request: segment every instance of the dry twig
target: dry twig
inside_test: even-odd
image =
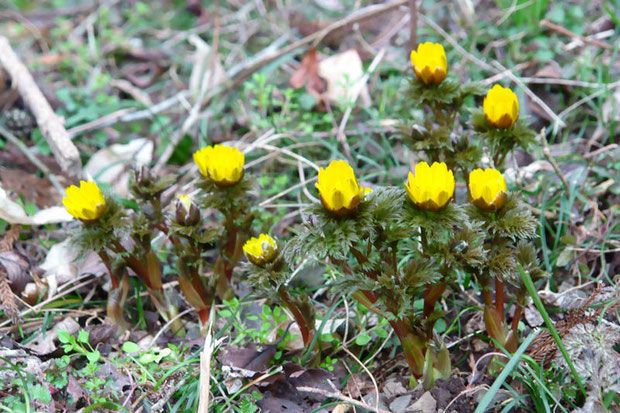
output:
[[[21,140],[16,137],[10,132],[4,128],[5,127],[0,126],[0,135],[16,146],[26,157],[30,162],[40,170],[49,180],[59,193],[61,197],[64,196],[64,189],[60,183],[57,178],[44,163],[39,160],[28,148]]]
[[[540,137],[543,150],[543,153],[545,157],[551,165],[558,176],[560,178],[566,192],[568,195],[570,192],[570,186],[564,175],[561,171],[557,163],[551,154],[549,146],[546,137],[546,132],[544,127],[540,133]]]
[[[77,177],[81,175],[81,161],[78,150],[71,141],[64,125],[64,120],[55,114],[26,67],[12,49],[6,37],[0,35],[0,64],[6,71],[12,79],[13,86],[17,88],[22,98],[32,112],[43,135],[47,141],[61,169],[70,176]]]
[[[548,28],[554,31],[582,42],[588,44],[602,48],[607,49],[612,49],[612,46],[606,43],[593,39],[579,35],[563,27],[549,21],[545,19],[540,21],[540,26]]]
[[[326,36],[335,31],[362,21],[390,11],[405,4],[410,0],[395,0],[385,4],[371,5],[363,8],[327,26],[323,29],[313,33],[279,50],[270,50],[265,53],[259,53],[256,58],[247,60],[244,64],[238,65],[230,69],[226,74],[226,79],[213,87],[203,98],[200,107],[204,107],[210,103],[212,99],[220,94],[237,86],[259,69],[277,59],[298,49],[311,44],[315,46],[323,40]],[[169,145],[158,161],[155,168],[156,170],[161,168],[168,160],[172,154],[177,142],[172,138]],[[193,124],[186,122],[188,127],[183,129],[189,130]]]

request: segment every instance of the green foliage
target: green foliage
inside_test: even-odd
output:
[[[320,205],[313,206],[308,209],[304,224],[299,228],[296,236],[290,240],[285,249],[285,259],[291,264],[307,256],[320,260],[329,257],[338,260],[346,260],[352,246],[363,241],[371,240],[376,236],[371,203],[363,200],[355,213],[345,217],[335,216]]]
[[[229,186],[219,186],[209,179],[200,176],[197,186],[202,190],[197,200],[202,208],[212,208],[221,212],[227,217],[245,217],[250,208],[249,200],[255,196],[256,182],[249,174],[245,174],[241,180],[237,184]]]
[[[488,148],[494,162],[496,168],[503,169],[503,165],[506,155],[511,151],[518,147],[528,152],[533,150],[537,146],[536,134],[528,125],[528,123],[521,116],[512,127],[504,129],[494,127],[487,122],[482,108],[471,109],[471,125],[476,132],[476,138],[480,139]]]
[[[417,235],[417,228],[422,229],[425,233],[426,239],[430,242],[438,241],[443,243],[447,242],[454,233],[457,228],[467,221],[467,217],[464,208],[452,202],[448,203],[444,209],[435,212],[422,210],[413,204],[408,197],[403,200],[402,213],[398,224],[404,228],[409,228],[412,236]]]
[[[407,92],[407,97],[413,105],[418,106],[428,105],[433,106],[439,103],[454,105],[461,96],[461,90],[460,83],[454,80],[446,79],[437,85],[433,84],[429,86],[415,76],[409,83],[409,86]]]
[[[516,261],[523,269],[529,273],[534,282],[548,277],[548,275],[545,271],[541,269],[535,246],[530,242],[524,240],[520,240],[516,247],[515,255]]]
[[[428,252],[438,261],[438,265],[449,270],[457,270],[463,268],[467,269],[481,265],[486,260],[486,252],[483,245],[484,238],[484,234],[478,223],[465,223],[461,225],[461,229],[454,233],[449,242],[434,242],[429,244]]]
[[[120,236],[128,229],[130,222],[126,219],[126,215],[118,202],[114,196],[110,194],[105,194],[106,204],[106,211],[97,221],[90,223],[85,223],[78,228],[71,239],[72,244],[75,245],[78,252],[78,257],[83,257],[90,251],[99,252],[109,248],[112,240]]]
[[[511,193],[508,196],[504,206],[498,212],[486,212],[472,205],[467,205],[466,210],[472,221],[481,223],[484,230],[492,237],[508,238],[514,241],[522,239],[534,239],[537,235],[538,222],[524,205],[520,198],[517,194]]]

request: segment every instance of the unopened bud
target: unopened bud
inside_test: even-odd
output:
[[[196,205],[189,196],[185,195],[180,195],[176,202],[176,212],[175,216],[177,224],[185,226],[192,226],[197,224],[200,220],[200,211]]]
[[[141,165],[137,171],[135,173],[135,181],[138,185],[146,187],[150,186],[152,182],[152,175],[149,169],[146,165]]]

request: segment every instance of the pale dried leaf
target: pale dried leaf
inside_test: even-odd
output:
[[[318,63],[318,73],[327,83],[327,89],[326,96],[329,101],[335,104],[340,104],[347,105],[359,95],[361,105],[367,106],[371,103],[367,86],[363,79],[364,73],[361,59],[356,50],[351,49],[327,58]]]
[[[84,169],[84,173],[88,176],[93,178],[98,182],[110,184],[115,193],[123,197],[127,196],[128,192],[129,172],[131,166],[147,165],[152,159],[154,146],[152,141],[144,138],[135,139],[126,144],[114,144],[95,153],[90,159]]]
[[[11,224],[38,225],[42,225],[52,223],[59,223],[73,221],[73,217],[66,211],[64,207],[56,206],[44,209],[37,212],[33,216],[28,216],[22,207],[10,199],[6,191],[0,187],[0,219],[3,219]]]

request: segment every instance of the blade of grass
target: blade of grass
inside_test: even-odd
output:
[[[510,359],[510,360],[498,376],[493,384],[489,389],[477,407],[474,413],[484,413],[495,395],[513,370],[517,365],[521,358],[521,357],[531,343],[538,334],[540,330],[533,330],[524,341]]]
[[[528,272],[524,271],[521,265],[518,264],[519,271],[524,284],[536,307],[543,318],[548,329],[566,362],[580,390],[587,399],[587,393],[575,368],[569,356],[557,331],[554,327],[553,323],[548,314],[536,290],[533,282]]]

